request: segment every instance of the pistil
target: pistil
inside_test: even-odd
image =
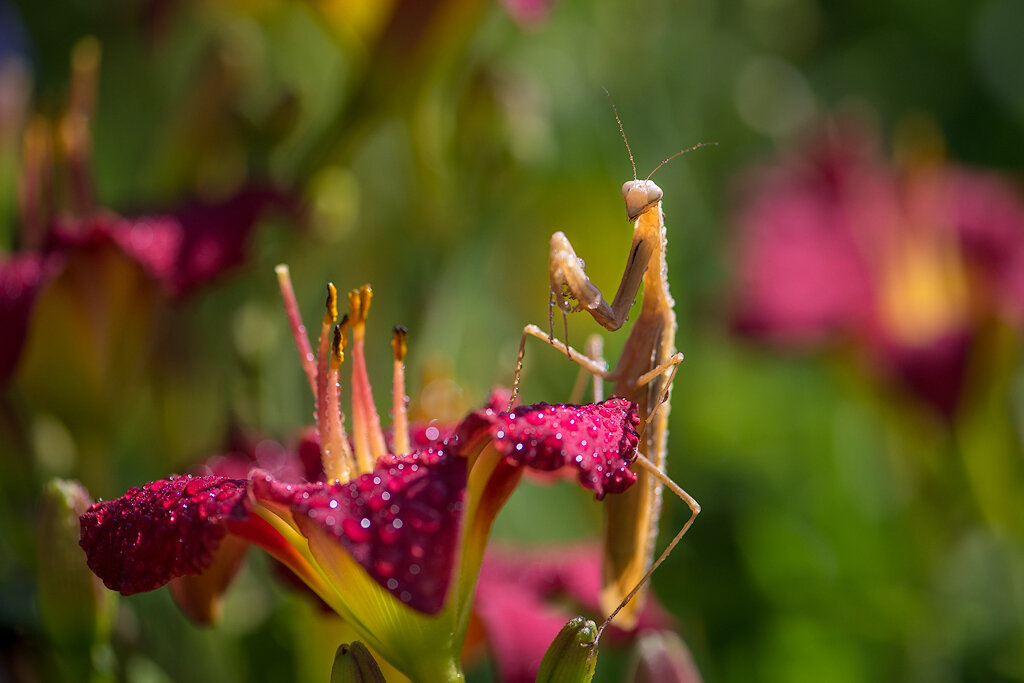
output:
[[[300,357],[303,370],[307,377],[314,399],[317,395],[317,372],[314,355],[309,341],[306,328],[302,320],[292,283],[288,266],[283,263],[275,267],[281,294],[295,344]]]

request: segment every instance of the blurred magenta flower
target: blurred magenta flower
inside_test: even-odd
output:
[[[1024,203],[1007,180],[995,174],[922,158],[898,165],[885,161],[875,136],[868,129],[846,122],[819,132],[795,154],[748,174],[743,185],[742,209],[739,214],[738,327],[742,332],[792,348],[816,348],[830,343],[853,342],[877,375],[900,386],[947,418],[957,410],[963,396],[969,355],[982,325],[996,318],[1019,320],[1024,312],[1024,290],[1021,273],[1024,265]]]
[[[489,550],[482,563],[475,599],[474,611],[501,683],[527,683],[536,679],[539,666],[548,647],[567,621],[576,614],[600,614],[601,550],[596,546],[560,547],[556,550],[533,550],[498,546]],[[647,597],[635,627],[627,632],[613,625],[607,630],[611,645],[624,645],[641,631],[671,629],[671,618],[653,598]]]
[[[555,0],[501,0],[501,3],[510,16],[522,26],[532,26],[542,23],[547,17]]]
[[[402,672],[417,680],[461,680],[461,649],[470,618],[474,588],[492,522],[526,468],[548,470],[566,466],[576,467],[580,484],[600,497],[623,491],[636,480],[629,468],[638,441],[636,405],[620,398],[585,406],[539,404],[502,412],[489,408],[471,413],[450,434],[413,446],[406,420],[404,377],[405,332],[397,327],[392,342],[395,361],[392,436],[388,444],[373,402],[364,357],[365,322],[371,299],[369,286],[349,293],[350,313],[337,325],[336,293],[330,288],[316,359],[308,342],[285,268],[278,270],[286,306],[307,377],[316,398],[317,431],[325,481],[288,482],[257,468],[241,479],[222,476],[173,477],[132,489],[120,498],[95,505],[81,517],[81,543],[90,567],[109,588],[128,594],[155,589],[176,578],[215,572],[214,583],[222,589],[239,562],[238,543],[254,543],[282,562],[355,629],[361,639]],[[352,434],[349,438],[340,408],[338,378],[349,331],[352,338]]]
[[[18,366],[26,343],[39,347],[29,354],[29,364],[41,366],[27,371],[34,393],[47,392],[54,373],[54,358],[81,365],[59,382],[62,392],[69,376],[84,380],[95,398],[108,398],[101,386],[112,383],[107,374],[112,366],[130,367],[146,345],[140,342],[152,317],[154,300],[180,298],[245,262],[247,239],[267,209],[295,212],[296,203],[290,196],[266,184],[253,183],[218,201],[187,201],[166,212],[125,217],[97,205],[91,168],[92,140],[90,130],[99,65],[99,44],[93,39],[84,39],[73,49],[71,94],[66,110],[53,123],[36,114],[24,129],[16,252],[0,253],[0,313],[7,323],[0,328],[0,385],[7,383]],[[76,332],[85,343],[79,344],[80,358],[53,351],[67,341],[53,330],[66,328],[69,321],[77,321]],[[117,340],[131,340],[137,348],[129,348]]]

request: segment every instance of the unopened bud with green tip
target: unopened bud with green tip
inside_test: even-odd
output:
[[[37,579],[40,614],[45,631],[59,656],[57,666],[66,680],[99,680],[96,656],[108,640],[117,595],[105,589],[99,579],[88,568],[85,555],[79,546],[80,528],[79,517],[93,504],[88,493],[79,482],[54,479],[45,484],[40,517],[37,553]]]
[[[369,650],[358,640],[350,644],[342,644],[337,649],[331,675],[331,683],[387,683],[378,665]]]
[[[598,629],[595,623],[582,617],[575,617],[564,626],[548,648],[541,662],[536,681],[540,683],[589,683],[594,676],[598,651],[597,642]]]
[[[703,683],[701,675],[688,648],[679,636],[670,630],[644,633],[637,643],[632,676],[628,679],[638,683]]]

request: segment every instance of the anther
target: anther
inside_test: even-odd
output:
[[[393,330],[392,343],[394,358],[396,362],[403,362],[407,352],[407,343],[408,333],[407,329],[400,325],[396,325]]]
[[[331,349],[331,369],[336,370],[344,360],[345,337],[343,333],[342,324],[334,327]]]
[[[348,294],[351,319],[352,326],[359,326],[364,325],[368,314],[372,297],[372,288],[367,284],[357,289],[353,289]]]
[[[324,325],[331,325],[336,321],[338,316],[337,301],[337,291],[333,283],[327,283],[327,295],[325,303]]]

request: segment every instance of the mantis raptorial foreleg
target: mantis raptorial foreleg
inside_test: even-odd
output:
[[[588,278],[582,263],[568,239],[562,232],[556,232],[551,236],[549,256],[549,275],[555,303],[563,313],[584,309],[591,314],[598,323],[611,331],[618,330],[624,323],[638,291],[648,264],[656,245],[634,240],[620,285],[612,302],[608,304],[600,289]],[[577,301],[576,305],[569,303],[573,298]]]

